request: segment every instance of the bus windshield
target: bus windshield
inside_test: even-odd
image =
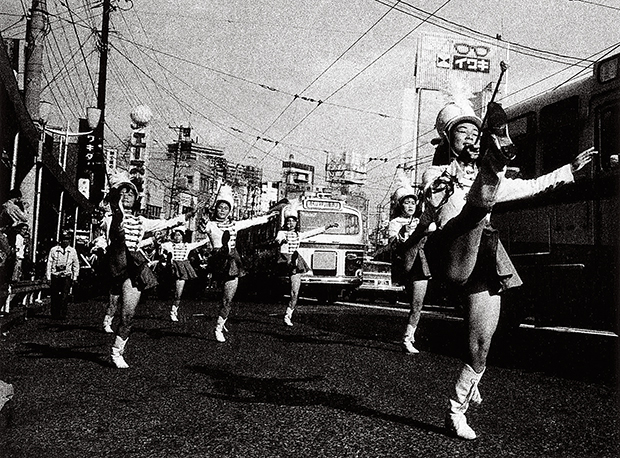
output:
[[[358,215],[354,214],[338,212],[330,212],[312,211],[302,210],[299,216],[300,231],[305,232],[319,227],[326,226],[332,223],[338,223],[338,227],[331,227],[326,233],[330,234],[353,235],[359,234],[361,229],[360,221]]]

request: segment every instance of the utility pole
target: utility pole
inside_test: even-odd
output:
[[[31,119],[37,123],[41,122],[40,106],[41,100],[41,82],[43,62],[44,41],[48,22],[48,16],[46,0],[33,0],[30,20],[27,27],[27,43],[25,77],[25,104]],[[44,124],[39,124],[40,134],[35,162],[36,173],[34,182],[29,181],[21,186],[23,194],[32,198],[33,205],[32,210],[32,224],[31,228],[32,234],[31,245],[32,261],[34,265],[37,260],[37,251],[39,228],[42,179],[42,160],[45,137]]]
[[[35,121],[39,121],[40,117],[39,112],[39,106],[41,99],[41,84],[44,46],[44,42],[48,21],[48,14],[46,0],[33,0],[31,10],[31,17],[27,26],[26,38],[27,42],[25,66],[25,101],[26,107],[31,118]]]
[[[98,82],[97,108],[101,110],[100,121],[95,130],[94,134],[97,144],[98,153],[99,157],[95,159],[94,173],[92,174],[91,191],[91,199],[98,203],[102,198],[105,185],[105,169],[104,150],[103,146],[104,142],[105,111],[106,99],[107,66],[109,46],[109,29],[111,6],[111,0],[103,0],[103,9],[102,26],[99,45],[100,56]]]
[[[176,189],[177,173],[179,165],[179,157],[181,153],[181,146],[183,137],[187,137],[191,136],[191,127],[177,126],[169,126],[169,128],[173,130],[178,131],[178,136],[177,143],[176,147],[174,151],[174,163],[173,168],[172,183],[170,193],[170,197],[169,212],[168,217],[171,218],[173,209],[174,199],[176,193]]]

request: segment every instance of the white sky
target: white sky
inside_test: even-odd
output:
[[[403,95],[414,86],[413,72],[418,33],[444,31],[393,9],[371,31],[361,38],[390,8],[376,0],[252,0],[153,0],[130,3],[121,0],[112,16],[112,46],[108,75],[106,120],[113,132],[107,132],[106,141],[113,147],[129,134],[129,111],[138,104],[146,104],[154,111],[153,136],[161,145],[175,140],[177,134],[167,126],[191,125],[201,142],[224,146],[228,160],[263,166],[265,179],[276,180],[280,178],[280,162],[293,153],[297,161],[313,164],[322,180],[327,152],[354,152],[365,157],[389,157],[388,163],[371,162],[365,193],[371,198],[371,213],[393,188],[393,177],[399,160],[398,147],[402,144],[410,113],[403,112]],[[437,16],[492,36],[500,33],[503,40],[559,54],[585,58],[596,55],[620,41],[620,0],[546,0],[538,3],[530,0],[451,0],[440,9]],[[580,70],[546,60],[511,52],[507,77],[509,92],[520,90],[564,69],[557,77],[523,91],[504,103],[510,103],[562,83]],[[69,16],[58,0],[48,0],[48,9],[64,18],[52,17],[52,32],[48,43],[50,51],[67,56],[76,53]],[[51,85],[47,91],[57,91],[56,98],[72,98],[75,107],[92,105],[96,98],[84,70],[76,69],[72,76],[57,81],[66,87]],[[24,37],[22,23],[8,29],[23,9],[19,0],[1,0],[0,27],[5,38]],[[408,0],[401,8],[410,10],[409,5],[431,12],[443,5],[445,0],[420,1]],[[85,18],[84,1],[70,0],[76,18]],[[73,121],[80,113],[59,107],[58,118]],[[95,70],[97,66],[92,44],[83,47]],[[315,103],[292,98],[294,94],[328,102],[317,107]],[[77,33],[85,35],[87,22],[81,22]],[[416,31],[397,45],[393,45],[417,27]],[[101,7],[89,13],[100,17]],[[69,90],[67,80],[73,80],[74,89]],[[257,136],[281,142],[257,140]],[[379,0],[392,5],[395,0]]]

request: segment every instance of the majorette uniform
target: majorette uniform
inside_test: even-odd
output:
[[[191,251],[203,245],[208,242],[208,238],[201,241],[189,243],[183,242],[166,242],[161,245],[163,251],[171,254],[171,268],[174,278],[178,280],[188,280],[197,278],[197,275],[188,258]]]
[[[284,230],[279,230],[276,236],[276,241],[281,244],[278,261],[279,273],[287,276],[305,273],[311,270],[309,266],[298,251],[301,241],[327,231],[325,226],[301,233],[294,230],[290,231]],[[287,243],[282,243],[285,239]]]

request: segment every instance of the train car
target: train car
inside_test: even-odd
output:
[[[595,330],[618,332],[618,264],[619,206],[618,191],[620,140],[620,55],[615,55],[594,64],[594,74],[507,108],[510,135],[518,150],[517,158],[510,164],[509,173],[516,177],[531,178],[547,173],[571,161],[578,153],[594,145],[600,153],[593,163],[578,173],[575,183],[530,200],[497,205],[493,213],[493,224],[500,232],[500,236],[524,281],[524,286],[507,294],[504,302],[516,322],[527,322],[539,326],[562,326]]]
[[[299,214],[299,231],[304,232],[333,223],[338,223],[338,227],[333,227],[323,233],[302,241],[298,250],[312,270],[302,276],[301,294],[316,298],[325,302],[331,302],[357,288],[362,282],[362,270],[365,248],[361,211],[341,201],[317,194],[302,196],[298,202]],[[237,238],[237,245],[249,275],[245,282],[249,288],[257,288],[259,284],[261,290],[272,290],[273,281],[283,281],[277,277],[276,262],[280,246],[274,243],[278,226],[271,224],[257,226],[240,231]],[[283,224],[285,215],[281,214],[278,222],[280,228]]]

